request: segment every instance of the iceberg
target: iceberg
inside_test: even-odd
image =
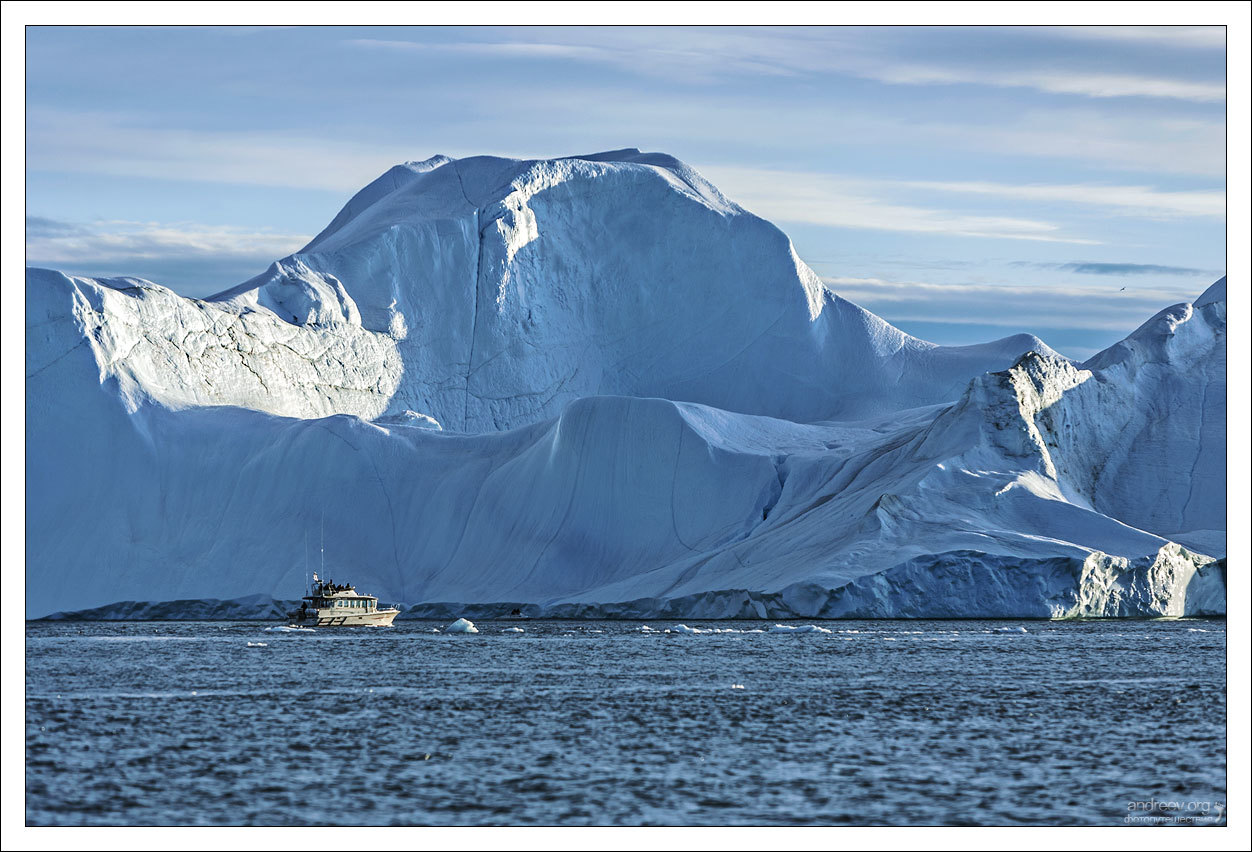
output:
[[[30,268],[26,277],[27,617],[160,613],[225,601],[262,618],[304,584],[304,536],[324,513],[328,561],[415,616],[492,618],[523,609],[529,617],[743,618],[1172,616],[1225,613],[1226,317],[1224,278],[1191,303],[1167,307],[1122,341],[1079,365],[1027,334],[964,348],[937,346],[907,335],[827,289],[775,226],[745,211],[672,156],[627,150],[553,160],[445,159],[398,165],[361,191],[310,244],[254,279],[201,301],[136,278],[90,279]]]

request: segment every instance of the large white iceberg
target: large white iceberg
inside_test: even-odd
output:
[[[972,347],[939,347],[911,337],[825,289],[775,227],[731,203],[691,169],[668,156],[628,151],[550,161],[439,158],[396,167],[359,193],[308,247],[213,300],[191,300],[140,279],[85,280],[42,269],[27,272],[27,616],[137,602],[297,598],[306,572],[306,541],[324,515],[328,563],[359,587],[425,614],[631,615],[663,617],[1184,615],[1225,609],[1225,344],[1225,279],[1194,302],[1165,309],[1128,338],[1080,366],[1026,334]]]

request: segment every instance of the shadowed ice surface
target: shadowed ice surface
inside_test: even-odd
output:
[[[770,632],[773,622],[686,622],[692,633],[667,622],[485,622],[468,636],[436,632],[444,623],[408,621],[393,628],[286,633],[259,623],[29,623],[26,647],[26,818],[28,824],[1125,824],[1127,815],[1224,823],[1226,788],[1225,622],[1183,620],[1115,622],[816,622],[823,630]],[[1160,810],[1159,802],[1178,802],[1182,810]]]

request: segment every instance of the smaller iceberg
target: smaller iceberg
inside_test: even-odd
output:
[[[475,634],[479,632],[472,622],[464,618],[459,618],[447,627],[444,632],[449,633],[456,633]]]

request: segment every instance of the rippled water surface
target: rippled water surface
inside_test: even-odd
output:
[[[1127,818],[1218,823],[1226,794],[1225,623],[1191,620],[1148,622],[819,622],[825,632],[677,632],[674,622],[543,622],[480,622],[478,635],[444,635],[441,623],[408,621],[391,628],[277,633],[258,623],[31,623],[26,626],[26,816],[28,824],[1053,824],[1126,824]],[[686,622],[699,630],[770,631],[772,622]]]

